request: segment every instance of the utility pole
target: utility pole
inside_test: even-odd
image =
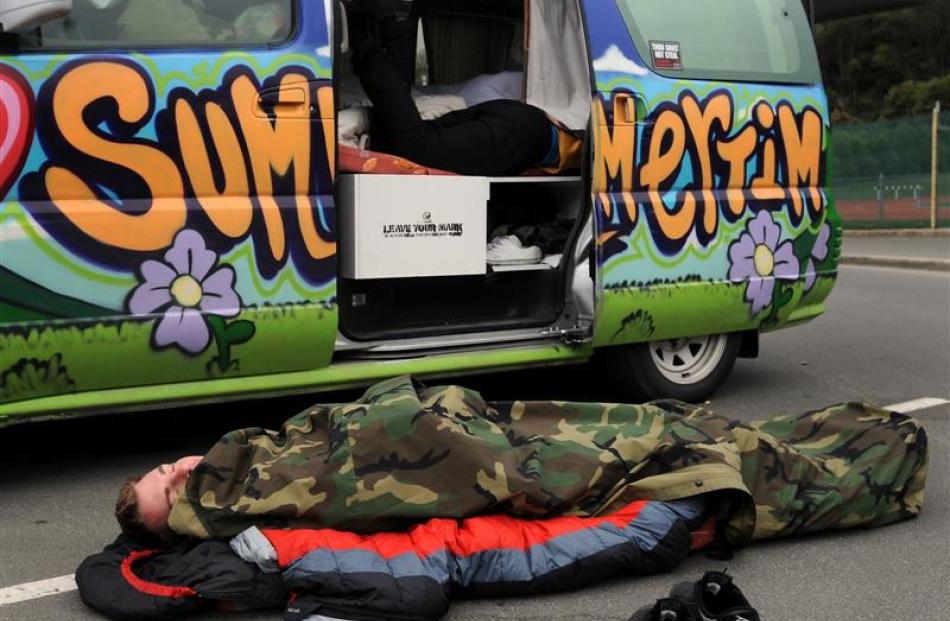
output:
[[[883,172],[879,172],[877,190],[878,208],[879,222],[883,223],[885,216],[885,199],[884,176]]]
[[[938,138],[940,126],[940,101],[938,100],[935,104],[933,111],[932,132],[931,197],[931,230],[937,229],[937,193],[938,171]]]

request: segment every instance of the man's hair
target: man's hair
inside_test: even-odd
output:
[[[160,533],[155,533],[149,530],[142,521],[142,516],[139,512],[139,500],[135,492],[135,484],[142,480],[143,475],[128,477],[119,489],[119,496],[115,502],[115,518],[124,534],[140,544],[155,548],[163,548],[175,543],[179,538],[166,524],[164,531]]]
[[[157,547],[164,547],[168,542],[165,538],[148,530],[142,521],[139,511],[135,486],[142,477],[142,475],[129,477],[120,488],[115,508],[115,516],[123,533],[140,544]]]
[[[128,477],[120,488],[115,508],[115,516],[123,533],[135,539],[140,539],[151,534],[147,530],[142,522],[139,514],[135,486],[142,477],[142,475]]]

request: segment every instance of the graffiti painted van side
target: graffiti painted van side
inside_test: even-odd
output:
[[[293,41],[272,51],[164,50],[126,54],[30,53],[0,59],[0,139],[2,143],[0,235],[0,403],[68,393],[313,369],[329,364],[335,332],[336,231],[333,200],[334,118],[328,31],[321,4],[308,3]]]
[[[256,10],[285,12],[293,27],[273,39],[220,42],[261,19],[238,20],[206,41],[120,48],[111,40],[61,48],[36,46],[0,53],[0,425],[68,413],[352,386],[399,374],[434,375],[589,361],[600,347],[609,372],[626,385],[664,342],[670,356],[704,338],[694,365],[719,378],[667,368],[674,389],[678,373],[687,395],[710,391],[724,379],[741,348],[760,333],[806,321],[820,314],[835,281],[841,225],[826,187],[830,148],[828,108],[813,58],[796,74],[780,74],[781,62],[754,75],[678,73],[690,68],[689,41],[676,41],[677,21],[646,19],[680,0],[586,0],[558,5],[576,32],[576,63],[569,77],[581,113],[573,130],[584,129],[590,92],[589,174],[468,179],[504,206],[546,209],[549,218],[568,221],[562,253],[535,270],[501,269],[473,253],[484,274],[398,273],[392,278],[346,274],[355,245],[345,213],[357,203],[341,188],[373,183],[373,175],[424,174],[427,168],[383,153],[356,160],[336,142],[345,86],[337,82],[345,37],[330,34],[349,4],[299,0],[244,0]],[[751,7],[804,42],[766,36],[771,45],[814,54],[802,9],[787,11],[783,0],[769,0]],[[406,207],[406,226],[433,226],[409,189],[383,197],[384,208]],[[434,200],[449,211],[463,203],[445,175]],[[512,0],[503,16],[506,27],[525,18],[519,2]],[[649,22],[667,30],[662,41],[636,33]],[[487,5],[474,1],[457,16],[467,19]],[[211,4],[233,9],[234,2],[187,3],[191,10]],[[499,34],[497,54],[511,52]],[[398,253],[379,262],[399,263]],[[439,3],[417,3],[420,12]]]
[[[623,17],[614,3],[588,2],[589,33],[596,84],[592,123],[596,133],[593,184],[597,237],[597,258],[602,298],[596,340],[602,345],[714,333],[770,329],[818,315],[834,283],[837,255],[834,231],[840,227],[825,186],[828,151],[828,118],[826,98],[820,85],[721,82],[677,79],[651,72],[628,33]]]

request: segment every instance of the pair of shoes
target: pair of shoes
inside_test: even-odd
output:
[[[712,571],[705,573],[699,581],[680,583],[673,587],[669,596],[658,600],[651,606],[638,610],[628,621],[760,621],[759,613],[754,609],[730,576],[726,572]]]
[[[539,263],[542,259],[543,254],[540,248],[536,246],[524,247],[518,237],[514,235],[495,237],[487,246],[487,260],[489,264],[502,266],[511,265],[531,265]]]

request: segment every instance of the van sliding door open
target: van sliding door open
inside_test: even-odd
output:
[[[469,176],[444,173],[434,161],[421,163],[374,150],[372,108],[351,98],[341,105],[340,118],[352,119],[356,106],[367,118],[362,134],[341,136],[340,210],[341,242],[340,314],[347,351],[357,354],[385,342],[417,339],[428,347],[433,337],[479,335],[482,343],[550,338],[590,330],[579,324],[572,293],[577,271],[590,283],[590,270],[582,251],[579,267],[574,252],[588,216],[586,169],[580,161],[590,114],[590,72],[579,5],[547,0],[450,1],[405,3],[406,32],[419,32],[414,54],[425,66],[416,65],[414,100],[423,117],[437,105],[475,107],[486,101],[511,98],[541,109],[549,118],[553,166],[534,165],[510,176]],[[350,46],[359,46],[358,34],[350,33]],[[584,295],[592,296],[593,286],[587,286]]]

